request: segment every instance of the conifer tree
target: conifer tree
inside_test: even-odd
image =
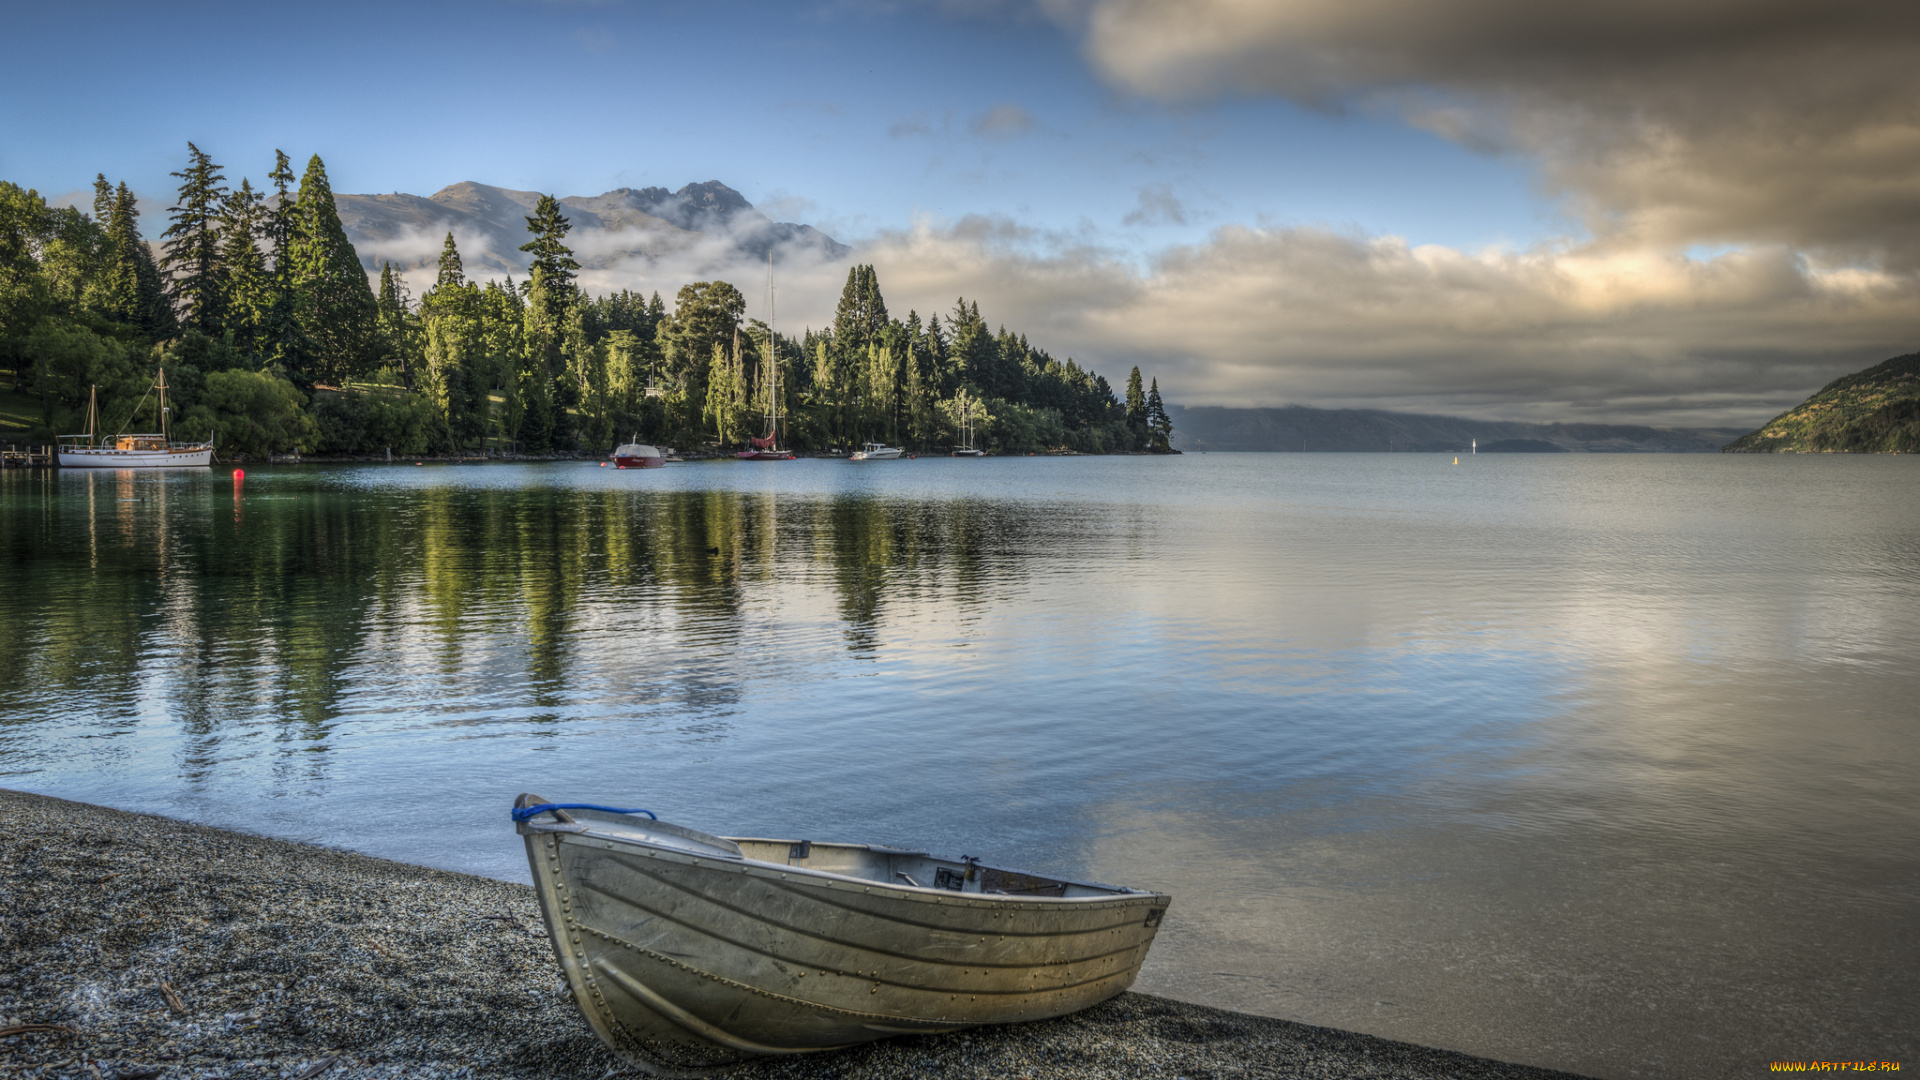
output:
[[[269,226],[270,253],[273,261],[273,271],[284,287],[291,269],[289,252],[297,209],[292,187],[295,179],[288,156],[282,151],[275,149],[275,167],[268,177],[274,186],[275,194]]]
[[[227,198],[222,208],[221,231],[221,259],[226,279],[226,328],[232,331],[238,344],[256,355],[262,355],[261,336],[277,291],[257,244],[267,230],[270,213],[244,177],[242,185]]]
[[[842,357],[853,358],[855,365],[864,362],[868,348],[888,326],[888,316],[873,266],[859,265],[850,269],[836,313],[832,332],[835,345]]]
[[[569,220],[560,214],[559,204],[552,195],[542,195],[537,203],[534,215],[525,219],[533,238],[518,249],[533,255],[530,273],[539,277],[546,293],[547,302],[557,309],[570,306],[576,297],[575,273],[580,267],[563,241],[571,226]]]
[[[322,159],[316,154],[311,157],[300,184],[288,246],[290,270],[289,281],[297,321],[314,343],[316,375],[342,381],[367,373],[378,354],[377,305],[366,275],[340,221]]]
[[[465,284],[465,279],[462,261],[458,251],[453,232],[449,230],[446,235],[442,252],[439,258],[436,287],[459,286]]]
[[[414,384],[413,359],[419,347],[418,336],[419,326],[412,309],[410,294],[403,275],[393,269],[390,260],[384,263],[376,303],[383,365],[398,372],[404,387],[411,390]]]
[[[169,338],[176,330],[172,309],[166,298],[162,277],[149,247],[139,232],[137,201],[122,180],[114,191],[107,213],[107,279],[104,306],[111,317],[139,326],[152,338]]]
[[[1170,437],[1173,430],[1172,422],[1166,412],[1155,378],[1148,393],[1146,409],[1149,427],[1152,433],[1154,449],[1164,452],[1170,450]]]
[[[111,210],[113,198],[113,189],[102,173],[97,173],[94,188],[93,219],[103,227],[107,224]]]
[[[1128,429],[1135,434],[1136,445],[1144,445],[1149,439],[1148,406],[1139,368],[1136,364],[1129,374],[1125,394],[1125,419]]]
[[[485,435],[487,373],[485,312],[479,288],[463,283],[435,284],[420,301],[420,317],[424,343],[420,391],[435,407],[449,449],[462,450],[480,445]]]
[[[190,162],[184,170],[170,174],[181,181],[169,228],[162,234],[166,250],[162,265],[167,272],[166,288],[186,327],[217,337],[223,328],[225,291],[224,268],[221,263],[220,216],[227,191],[219,166],[193,143],[188,143]]]

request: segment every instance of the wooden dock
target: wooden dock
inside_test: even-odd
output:
[[[23,468],[54,467],[57,461],[54,447],[48,446],[20,446],[9,444],[0,447],[0,467],[9,468],[19,467]]]

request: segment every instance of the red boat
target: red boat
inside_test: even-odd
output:
[[[666,455],[662,449],[655,446],[632,442],[619,446],[614,453],[614,460],[617,468],[624,469],[663,467],[666,463]]]
[[[793,453],[777,448],[776,431],[770,426],[769,434],[763,438],[749,437],[751,448],[736,454],[737,458],[743,460],[791,460],[795,458]]]

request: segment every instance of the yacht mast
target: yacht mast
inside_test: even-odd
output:
[[[159,377],[155,388],[159,391],[158,405],[162,442],[170,444],[170,438],[168,420],[168,407],[166,403],[166,393],[167,387],[165,381],[164,368],[158,368]]]

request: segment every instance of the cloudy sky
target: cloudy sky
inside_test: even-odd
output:
[[[0,67],[0,176],[53,196],[84,191],[99,171],[166,205],[189,138],[258,185],[277,149],[324,156],[336,191],[431,193],[460,179],[564,195],[721,179],[777,218],[815,224],[875,264],[891,308],[945,311],[960,294],[1036,343],[1113,375],[1138,362],[1179,402],[1402,408],[1499,418],[1754,426],[1843,372],[1920,347],[1920,4],[1850,0],[1618,0],[1599,6],[1516,0],[830,0],[776,4],[659,4],[634,0],[470,0],[464,3],[40,5],[8,15],[9,63]],[[845,265],[783,271],[782,327],[827,320]],[[684,267],[653,265],[600,282],[676,291]]]

